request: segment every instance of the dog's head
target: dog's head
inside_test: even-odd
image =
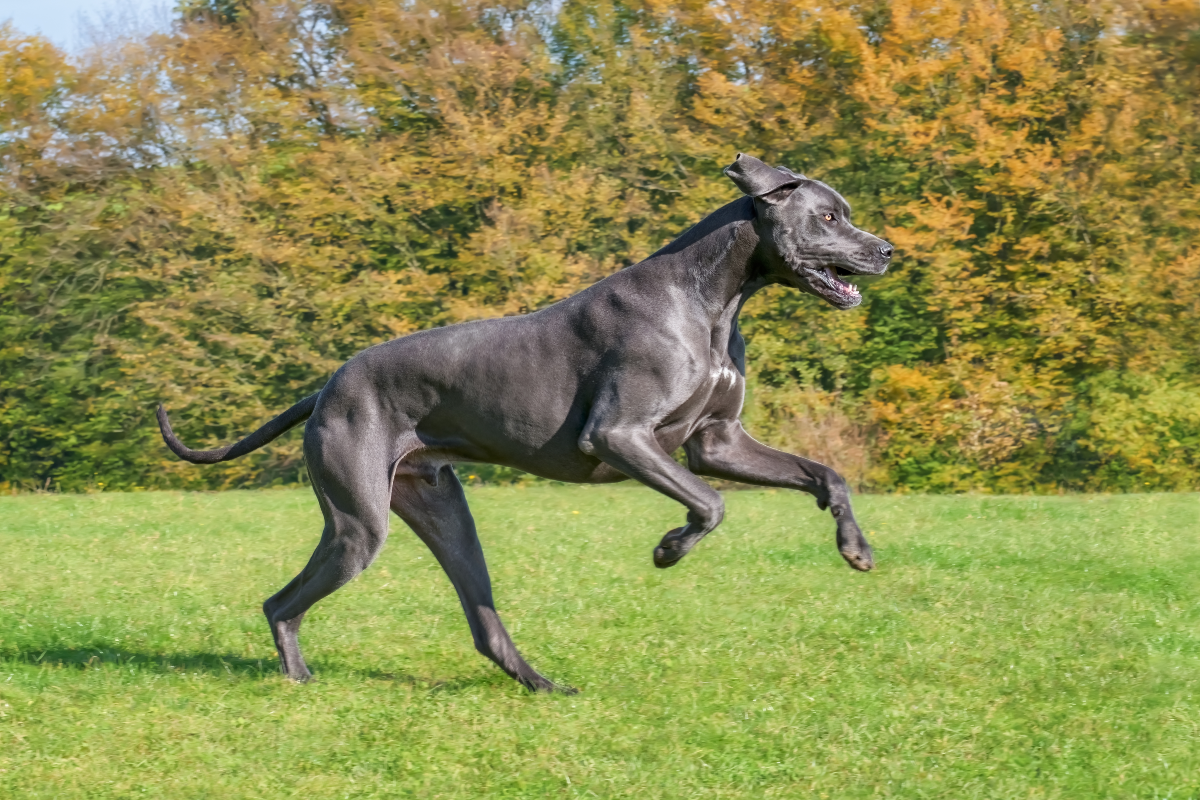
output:
[[[723,171],[742,191],[753,199],[769,277],[819,297],[841,310],[852,308],[862,303],[859,289],[842,278],[853,275],[877,275],[886,272],[894,248],[887,242],[855,227],[850,221],[850,207],[842,196],[825,184],[793,172],[785,167],[773,168],[753,157],[740,153],[734,163]]]

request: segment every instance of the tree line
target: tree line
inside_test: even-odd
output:
[[[897,245],[893,270],[864,286],[864,305],[843,314],[788,289],[760,293],[743,316],[750,347],[746,427],[765,441],[832,463],[863,488],[921,491],[1181,490],[1200,487],[1200,157],[1200,6],[1190,0],[892,0],[557,0],[183,0],[168,31],[110,33],[70,56],[43,39],[0,26],[0,488],[69,490],[274,485],[304,480],[299,436],[291,435],[249,458],[202,470],[175,460],[159,442],[152,409],[162,400],[192,447],[230,442],[321,385],[345,358],[374,343],[435,325],[535,310],[639,260],[738,194],[720,172],[741,151],[825,181],[849,198],[856,223]]]

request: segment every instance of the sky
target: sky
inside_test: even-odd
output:
[[[10,20],[17,29],[26,34],[40,33],[60,47],[69,50],[76,50],[86,41],[84,19],[90,19],[95,23],[109,17],[118,18],[125,22],[134,20],[143,25],[160,25],[164,23],[166,13],[174,4],[165,0],[0,0],[0,22]]]

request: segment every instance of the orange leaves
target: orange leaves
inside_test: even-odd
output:
[[[46,105],[62,98],[73,72],[67,63],[64,54],[48,41],[36,36],[22,36],[8,23],[0,24],[0,119],[8,125],[31,122],[45,114]]]
[[[63,105],[76,78],[75,71],[67,62],[64,54],[48,41],[37,36],[23,37],[8,22],[0,23],[0,159],[9,162],[4,166],[16,173],[29,170],[51,144],[64,110]]]
[[[796,293],[767,291],[746,307],[755,393],[747,418],[778,442],[850,459],[849,473],[877,487],[941,490],[1200,485],[1200,465],[1179,453],[1200,437],[1188,391],[1200,397],[1200,265],[1194,244],[1200,234],[1200,57],[1196,3],[1108,1],[1036,4],[991,0],[608,0],[557,4],[282,0],[241,4],[236,15],[189,2],[173,33],[116,42],[69,62],[45,42],[0,29],[0,311],[7,348],[0,350],[0,428],[40,432],[0,460],[5,481],[95,473],[101,451],[137,485],[206,480],[194,471],[164,474],[145,411],[162,397],[181,409],[180,427],[201,445],[230,438],[322,383],[339,360],[376,341],[430,326],[539,308],[647,255],[736,194],[719,171],[741,150],[825,180],[848,196],[858,225],[887,236],[899,249],[891,274],[865,284],[863,308],[839,315]],[[294,480],[299,451],[287,442],[213,479]]]

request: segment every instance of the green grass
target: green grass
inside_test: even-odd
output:
[[[546,487],[471,489],[502,616],[533,666],[582,690],[578,696],[530,696],[475,652],[450,585],[413,535],[400,524],[374,567],[309,613],[301,638],[318,682],[297,686],[282,680],[259,605],[302,566],[319,533],[319,511],[307,491],[15,497],[0,502],[0,797],[595,797],[1200,798],[1200,497],[1193,495],[1058,497],[859,497],[857,514],[876,545],[877,572],[854,574],[835,552],[832,521],[805,496],[779,492],[730,492],[726,523],[672,570],[654,570],[650,550],[684,516],[677,505],[639,487]]]

